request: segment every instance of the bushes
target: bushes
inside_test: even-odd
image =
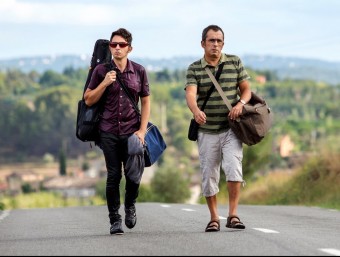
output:
[[[85,199],[79,198],[64,198],[61,194],[50,192],[39,192],[37,193],[22,194],[12,197],[4,197],[3,202],[5,205],[6,209],[12,209],[35,208],[57,208],[61,207],[82,206],[86,206],[99,205],[103,204],[103,201],[97,197],[93,197]]]
[[[155,202],[178,203],[183,203],[190,198],[189,180],[183,177],[183,174],[177,169],[166,166],[158,169],[153,178],[150,185],[141,184],[139,191],[139,196],[137,200],[139,202]],[[96,195],[100,197],[104,200],[106,200],[106,180],[104,179],[97,183],[96,190]],[[125,179],[123,176],[120,186],[121,202],[124,202],[125,190]]]
[[[185,179],[179,170],[175,166],[171,167],[167,166],[169,167],[164,167],[159,169],[156,173],[151,183],[151,188],[153,195],[153,200],[157,202],[176,203],[183,203],[190,198],[189,180]]]
[[[243,196],[242,201],[249,204],[271,204],[275,205],[279,204],[286,205],[294,205],[317,206],[329,208],[335,208],[340,209],[340,153],[334,153],[324,152],[310,158],[303,166],[287,179],[287,175],[284,183],[278,184],[279,181],[272,181],[266,184],[262,183],[255,191],[253,188],[251,193],[247,193]]]

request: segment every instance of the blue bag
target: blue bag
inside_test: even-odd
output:
[[[146,135],[145,136],[145,154],[144,152],[145,167],[149,167],[153,165],[160,157],[166,148],[167,147],[165,142],[157,126],[156,126],[150,122],[148,122]],[[117,80],[124,92],[127,96],[132,104],[133,107],[140,117],[141,113],[129,90],[120,77],[120,71],[113,67],[110,69],[113,69],[117,71]]]
[[[147,132],[145,136],[145,144],[146,148],[144,156],[145,163],[145,167],[149,167],[153,165],[160,157],[166,148],[167,147],[165,142],[157,126],[149,122],[147,128]]]

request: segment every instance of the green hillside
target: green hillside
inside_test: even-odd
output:
[[[32,72],[26,73],[16,70],[0,72],[0,163],[13,163],[29,161],[43,161],[44,156],[51,155],[57,160],[61,151],[65,152],[68,159],[73,159],[92,150],[88,144],[78,141],[75,136],[75,126],[77,103],[81,97],[84,83],[87,75],[87,69],[66,68],[61,74],[50,70],[42,73]],[[290,170],[302,164],[306,173],[290,183],[299,188],[304,185],[303,180],[310,178],[306,174],[312,171],[314,166],[299,156],[316,155],[313,162],[322,163],[326,160],[318,155],[321,151],[339,153],[340,147],[339,141],[340,119],[339,105],[340,95],[340,85],[330,85],[325,83],[308,80],[279,79],[277,75],[270,71],[257,71],[249,70],[253,90],[266,99],[274,112],[274,124],[270,134],[264,141],[254,147],[245,147],[244,156],[244,174],[247,180],[253,181],[270,171],[281,169]],[[196,144],[187,139],[188,126],[192,115],[186,106],[184,86],[185,80],[185,70],[179,70],[171,71],[163,70],[158,72],[149,72],[152,105],[151,118],[154,123],[158,125],[163,132],[168,145],[167,152],[160,163],[159,170],[165,170],[174,167],[185,177],[193,181],[199,172],[199,167]],[[283,193],[288,197],[274,200],[266,200],[266,203],[300,203],[293,194],[296,190],[291,189]],[[322,203],[325,196],[331,201],[339,200],[323,193],[309,196],[316,203]],[[332,187],[334,180],[325,177],[324,184],[330,186],[321,186],[314,189],[321,192]],[[333,168],[340,167],[329,165],[325,172],[332,174],[338,172]],[[252,203],[252,199],[248,197],[247,202]],[[309,198],[303,198],[307,204]]]

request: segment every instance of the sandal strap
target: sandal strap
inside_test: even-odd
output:
[[[235,215],[231,215],[233,216],[229,216],[227,220],[228,225],[229,224],[234,223],[242,223],[239,217]],[[239,221],[233,221],[232,223],[232,219],[236,219]]]
[[[236,215],[231,215],[233,216],[229,216],[228,218],[230,221],[234,218],[238,219],[239,221],[240,222],[241,222],[240,218]]]
[[[216,224],[220,225],[220,221],[218,220],[212,220],[208,223],[207,227],[211,226],[213,223],[218,223]]]
[[[212,220],[208,223],[207,228],[211,227],[215,227],[219,228],[220,226],[220,221],[218,220]],[[218,224],[216,225],[212,224],[214,223]]]
[[[238,216],[234,215],[232,215],[228,217],[226,227],[231,228],[235,228],[244,229],[245,227],[243,223]],[[237,221],[232,221],[232,219],[237,219]],[[240,227],[237,227],[238,226]]]

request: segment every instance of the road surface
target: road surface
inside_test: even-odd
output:
[[[240,205],[239,210],[240,217],[247,227],[244,231],[225,228],[228,207],[219,207],[221,222],[221,231],[216,233],[205,233],[204,230],[210,218],[206,205],[163,204],[157,203],[138,203],[137,208],[138,221],[135,229],[129,230],[124,226],[125,234],[121,236],[109,234],[108,212],[106,206],[15,210],[0,212],[0,255],[4,256],[31,255],[41,256],[66,255],[105,255],[136,256],[140,255],[161,256],[169,255],[200,256],[218,255],[231,256],[251,255],[274,256],[340,256],[340,211],[308,207],[282,206],[256,206]]]

